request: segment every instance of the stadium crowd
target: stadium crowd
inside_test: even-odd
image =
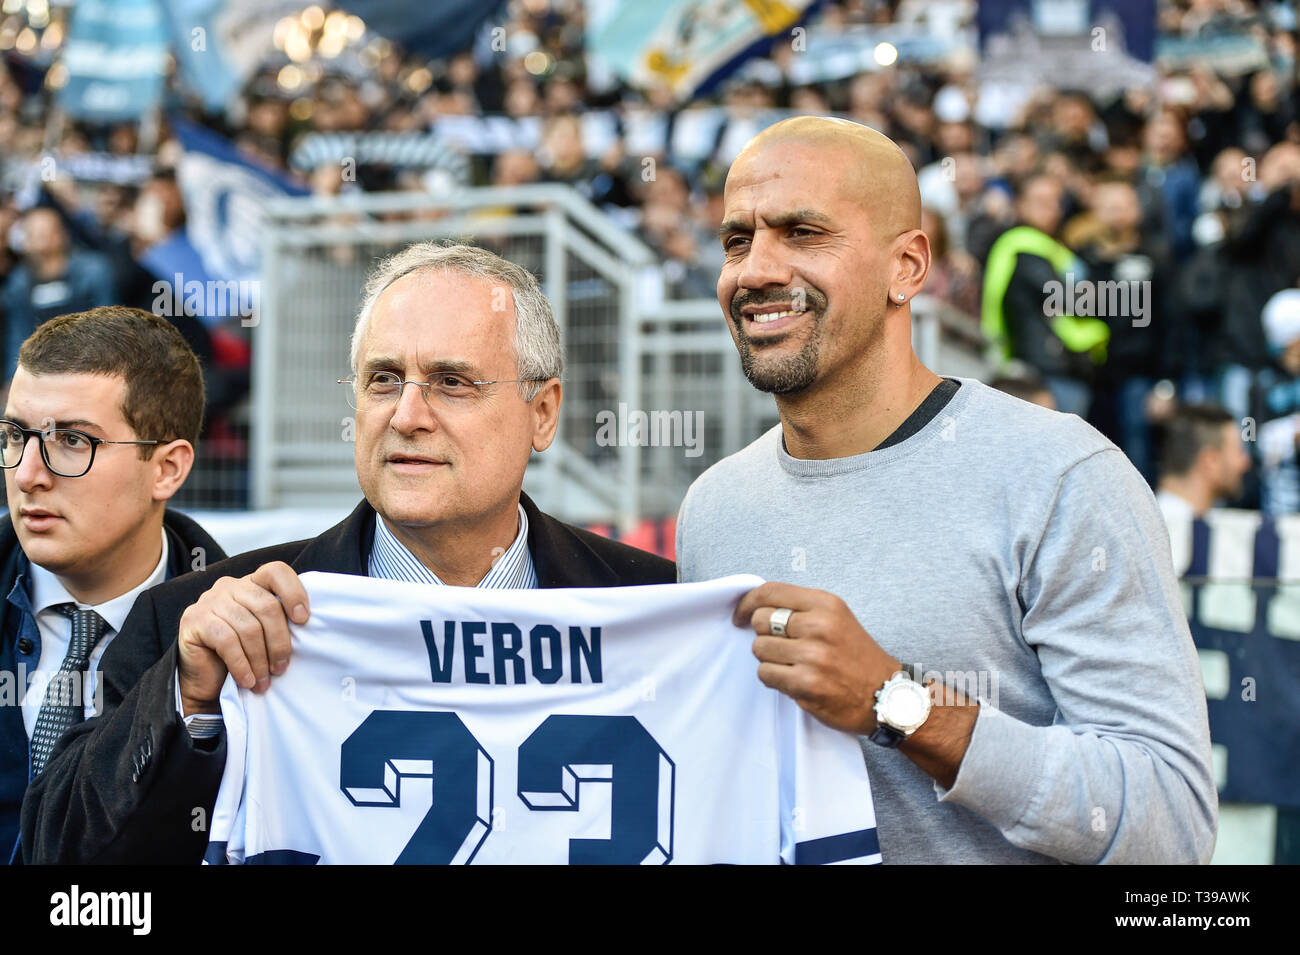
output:
[[[909,60],[835,79],[806,83],[798,58],[816,54],[783,42],[687,109],[664,92],[634,90],[591,56],[584,42],[588,9],[578,0],[512,0],[469,50],[432,62],[369,36],[336,56],[296,62],[277,51],[249,82],[231,112],[205,115],[173,88],[171,105],[228,137],[247,157],[299,180],[317,194],[555,181],[570,184],[641,236],[661,257],[666,286],[674,297],[712,297],[723,255],[716,238],[726,169],[743,143],[775,119],[795,113],[831,113],[870,125],[900,143],[918,171],[934,260],[926,291],[969,316],[989,336],[999,362],[1013,361],[1044,383],[1059,408],[1085,416],[1123,449],[1151,484],[1157,483],[1157,426],[1179,401],[1220,403],[1238,420],[1260,477],[1245,481],[1235,503],[1281,513],[1300,511],[1296,442],[1300,415],[1300,95],[1295,7],[1263,0],[1160,0],[1157,25],[1163,38],[1248,37],[1265,52],[1249,70],[1159,66],[1158,82],[1106,100],[1081,89],[1042,88],[1009,115],[985,109],[975,55]],[[55,116],[44,48],[22,53],[0,31],[0,143],[0,269],[7,378],[23,338],[49,317],[114,302],[149,309],[155,299],[148,251],[184,227],[187,209],[174,172],[180,147],[164,119],[157,131],[137,124],[92,127]],[[206,438],[218,438],[248,385],[249,333],[236,320],[218,324],[181,315],[174,320],[203,363],[208,392]],[[809,30],[928,23],[933,31],[973,30],[974,0],[936,4],[899,0],[836,0],[821,7]],[[1133,295],[1117,315],[1044,314],[1045,288],[1052,284],[1127,283]]]

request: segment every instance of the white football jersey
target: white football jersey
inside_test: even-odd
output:
[[[743,575],[701,583],[589,589],[480,590],[311,572],[300,576],[310,598],[310,622],[292,627],[293,649],[289,668],[260,696],[227,683],[222,699],[228,756],[211,827],[208,863],[398,863],[880,863],[871,791],[857,737],[826,728],[757,679],[751,632],[734,627],[730,616],[740,596],[762,580]]]

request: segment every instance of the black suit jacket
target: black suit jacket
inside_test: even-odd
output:
[[[225,761],[225,734],[209,752],[192,740],[175,708],[176,637],[182,613],[221,576],[245,576],[266,562],[285,561],[298,573],[316,570],[365,576],[373,540],[375,511],[364,500],[347,519],[314,539],[278,545],[240,555],[141,594],[120,633],[103,656],[104,714],[74,728],[60,741],[41,776],[29,787],[22,811],[23,858],[30,863],[158,863],[195,864],[201,861],[207,844],[207,823],[215,801]],[[541,588],[615,586],[676,582],[673,562],[558,521],[540,512],[525,494],[520,497],[529,522],[528,544]]]

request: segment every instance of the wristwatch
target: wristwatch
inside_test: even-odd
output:
[[[905,672],[900,671],[886,681],[875,694],[876,702],[874,706],[878,727],[868,738],[873,742],[888,748],[894,748],[923,725],[930,713],[932,703],[928,689]]]

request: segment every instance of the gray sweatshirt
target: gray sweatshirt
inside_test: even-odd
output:
[[[834,593],[844,599],[868,633],[917,677],[931,676],[982,702],[972,738],[952,789],[944,789],[900,752],[861,740],[875,799],[882,855],[886,863],[1109,863],[1208,862],[1213,851],[1218,812],[1202,677],[1171,563],[1168,535],[1151,491],[1120,450],[1080,418],[1047,410],[998,392],[973,379],[963,378],[956,394],[921,430],[891,447],[830,461],[794,459],[784,449],[780,425],[708,470],[690,488],[679,514],[677,549],[680,581],[697,581],[743,572]]]

